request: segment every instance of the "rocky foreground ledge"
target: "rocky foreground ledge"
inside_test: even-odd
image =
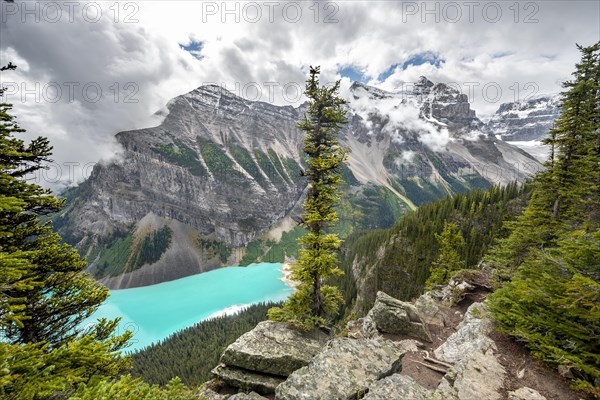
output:
[[[366,317],[348,323],[347,329],[342,337],[330,338],[322,332],[302,333],[283,323],[264,321],[227,348],[221,358],[221,364],[212,371],[216,377],[202,388],[200,398],[210,400],[274,399],[279,400],[395,400],[578,400],[577,395],[566,387],[566,383],[534,368],[514,370],[507,368],[509,361],[499,350],[493,337],[493,324],[484,301],[485,296],[479,288],[469,283],[452,281],[449,285],[424,294],[413,303],[403,302],[379,291],[375,304]],[[531,367],[533,361],[527,356]]]

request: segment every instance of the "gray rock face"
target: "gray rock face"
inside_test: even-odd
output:
[[[388,400],[392,399],[413,400],[432,400],[434,396],[434,392],[425,388],[419,384],[412,378],[406,375],[394,374],[390,376],[378,381],[369,388],[369,393],[362,399],[367,400]]]
[[[221,364],[213,369],[212,373],[228,385],[234,387],[238,388],[244,391],[254,391],[261,394],[269,394],[273,393],[278,385],[282,383],[285,379],[284,377],[270,375],[254,372],[239,368],[231,367]]]
[[[288,324],[269,321],[263,321],[250,331],[240,337],[226,349],[221,358],[221,363],[232,366],[258,372],[282,376],[287,376],[296,370],[307,365],[312,358],[323,348],[327,340],[327,335],[321,332],[304,333],[290,328]]]
[[[433,297],[429,291],[419,297],[415,302],[415,306],[421,317],[425,323],[432,325],[445,326],[445,318],[443,313],[440,309],[437,302]]]
[[[198,393],[198,396],[200,400],[226,400],[230,397],[227,395],[222,395],[209,388],[201,388]]]
[[[357,320],[349,321],[347,325],[348,332],[347,336],[351,338],[358,339],[370,339],[377,338],[381,337],[381,336],[376,326],[374,321],[369,317],[365,317]]]
[[[492,348],[484,352],[480,351],[474,351],[474,353],[465,353],[464,358],[451,368],[443,379],[436,392],[442,395],[442,399],[472,400],[474,399],[483,400],[502,400],[502,396],[500,392],[502,388],[506,372],[493,353]]]
[[[500,135],[503,140],[512,141],[520,141],[539,140],[543,139],[552,127],[555,120],[560,116],[559,99],[558,95],[552,96],[545,96],[527,100],[502,104],[488,123],[489,128],[496,134]]]
[[[431,336],[424,321],[420,315],[416,307],[412,304],[398,300],[380,291],[377,295],[375,303],[373,307],[369,312],[368,317],[373,320],[378,330],[387,333],[408,335],[427,341],[431,341]]]
[[[405,351],[401,345],[393,342],[370,339],[360,339],[336,338],[329,342],[325,350],[317,355],[307,366],[300,369],[291,374],[285,382],[278,386],[275,392],[277,400],[309,400],[332,399],[348,400],[355,399],[366,392],[367,388],[374,382],[399,371],[401,367],[401,361]]]
[[[462,321],[457,327],[457,331],[452,334],[447,340],[434,351],[435,356],[440,360],[451,363],[457,362],[466,355],[478,352],[484,352],[495,347],[494,342],[486,335],[492,330],[490,318],[483,318],[487,313],[487,309],[482,303],[473,303],[468,309]]]

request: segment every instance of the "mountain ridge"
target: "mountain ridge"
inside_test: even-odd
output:
[[[168,101],[164,120],[154,127],[122,132],[115,135],[125,150],[122,159],[95,167],[89,179],[68,193],[69,206],[54,222],[60,232],[89,259],[91,273],[112,289],[152,284],[238,263],[247,252],[247,244],[266,235],[284,219],[299,213],[306,184],[300,172],[303,167],[301,151],[303,137],[295,126],[305,107],[280,106],[244,99],[217,85],[206,85]],[[348,227],[377,227],[390,219],[389,207],[396,210],[395,217],[425,202],[476,187],[524,180],[542,166],[526,153],[494,137],[470,107],[466,96],[444,84],[435,84],[424,77],[412,92],[394,93],[355,83],[348,106],[349,122],[341,131],[340,141],[350,152],[344,173],[346,182],[343,201],[350,211],[341,214]],[[176,235],[156,263],[140,265],[132,263],[145,238],[166,224]],[[150,229],[139,229],[139,222],[152,213],[155,223]],[[175,241],[178,245],[181,262],[167,256]]]

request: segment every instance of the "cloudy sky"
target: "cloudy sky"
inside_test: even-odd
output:
[[[435,82],[452,83],[466,93],[480,117],[490,116],[502,102],[560,91],[560,82],[568,79],[579,56],[575,43],[589,45],[600,40],[600,1],[459,1],[427,2],[381,1],[245,1],[136,1],[83,2],[73,1],[40,2],[30,1],[0,4],[0,63],[4,65],[11,61],[19,66],[17,71],[3,72],[0,79],[7,92],[3,100],[13,103],[21,125],[28,130],[27,136],[47,135],[54,145],[56,166],[43,177],[44,185],[56,180],[80,180],[95,162],[115,156],[120,151],[112,136],[120,131],[155,125],[160,121],[152,115],[170,99],[207,83],[216,83],[246,98],[295,105],[302,101],[300,91],[309,65],[321,65],[324,82],[342,79],[344,93],[354,79],[388,90],[400,90],[424,75]]]

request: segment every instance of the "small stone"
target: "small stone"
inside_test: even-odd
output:
[[[540,393],[533,389],[526,387],[524,387],[508,393],[508,400],[547,400],[546,397],[542,396]]]

